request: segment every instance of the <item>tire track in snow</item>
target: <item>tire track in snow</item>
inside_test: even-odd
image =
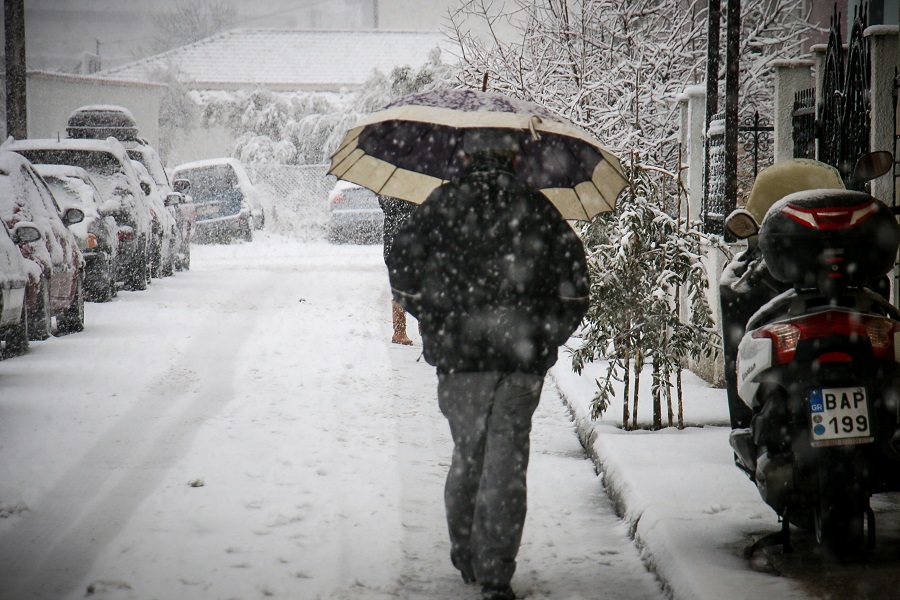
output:
[[[262,271],[251,277],[242,277],[238,288],[210,290],[210,300],[217,308],[206,313],[202,321],[185,334],[192,338],[185,350],[172,354],[169,367],[142,390],[138,391],[129,409],[97,439],[90,451],[51,490],[30,506],[23,519],[0,542],[0,597],[59,599],[80,584],[100,549],[111,540],[186,448],[200,425],[232,399],[236,351],[252,332],[259,317],[257,291],[275,283],[279,275]],[[140,338],[130,353],[122,355],[118,369],[142,369],[140,343],[154,343],[156,338]],[[73,348],[74,352],[90,355],[88,348]],[[148,355],[165,354],[156,349],[148,349]]]

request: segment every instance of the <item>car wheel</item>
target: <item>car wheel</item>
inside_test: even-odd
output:
[[[153,278],[161,278],[163,273],[162,256],[162,234],[155,238],[150,247],[150,263],[148,279]]]
[[[82,331],[84,328],[84,292],[83,277],[79,277],[76,284],[76,289],[75,296],[71,304],[62,316],[58,318],[57,335],[64,335]]]
[[[38,301],[33,313],[29,313],[28,331],[30,341],[36,341],[45,340],[51,336],[51,323],[50,304],[49,283],[46,278],[42,278],[38,295]]]
[[[9,330],[6,339],[6,345],[3,357],[9,357],[21,355],[27,351],[29,344],[28,317],[27,305],[23,303],[21,317],[19,324]]]
[[[127,271],[125,288],[129,290],[136,291],[141,291],[147,289],[147,278],[148,264],[146,258],[146,252],[139,252],[132,258]]]
[[[111,300],[117,296],[118,290],[117,274],[118,272],[118,259],[110,260],[108,279],[109,286],[108,295],[108,299]]]
[[[244,228],[242,232],[242,239],[247,242],[253,242],[253,223],[252,218],[247,222],[245,223]]]

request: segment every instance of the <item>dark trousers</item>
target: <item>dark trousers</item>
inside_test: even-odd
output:
[[[501,588],[509,584],[514,573],[527,507],[526,474],[529,459],[531,418],[538,405],[544,377],[532,374],[487,372],[439,374],[438,393],[440,408],[449,422],[454,450],[445,488],[445,505],[451,544],[451,559],[460,569],[474,575],[481,584]]]

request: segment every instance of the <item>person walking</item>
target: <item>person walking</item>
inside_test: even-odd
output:
[[[406,201],[388,196],[378,195],[378,200],[384,214],[383,235],[383,254],[386,265],[388,262],[388,258],[392,250],[394,237],[398,228],[413,212],[415,208],[414,204]],[[412,345],[412,340],[408,337],[406,329],[406,312],[401,305],[392,299],[392,343],[403,345]]]
[[[546,372],[557,361],[558,349],[578,327],[589,305],[589,280],[583,244],[549,199],[513,176],[520,149],[514,137],[490,129],[466,132],[463,144],[466,166],[463,175],[436,188],[397,231],[390,254],[386,256],[394,299],[419,321],[425,360],[437,369],[439,408],[448,420],[454,447],[444,493],[452,561],[466,583],[480,582],[483,600],[511,600],[516,597],[511,586],[526,513],[526,472],[529,459],[531,419],[538,404]]]

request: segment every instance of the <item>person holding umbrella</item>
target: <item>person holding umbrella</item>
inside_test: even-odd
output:
[[[526,513],[526,482],[532,416],[539,402],[545,374],[558,358],[558,349],[578,327],[589,305],[589,277],[583,245],[567,220],[585,219],[613,208],[618,194],[628,184],[617,159],[586,133],[539,106],[497,94],[462,90],[436,90],[402,97],[349,131],[333,157],[330,173],[382,193],[422,205],[398,228],[387,262],[393,298],[419,321],[425,360],[438,371],[438,406],[448,420],[454,447],[444,493],[452,562],[466,583],[479,582],[484,600],[511,600],[516,597],[511,586]]]
[[[544,195],[513,177],[519,147],[511,135],[476,130],[465,134],[464,149],[467,165],[462,177],[438,187],[398,230],[388,264],[394,299],[420,321],[426,362],[437,368],[439,408],[448,420],[455,447],[445,489],[445,504],[451,542],[451,559],[466,582],[480,581],[484,600],[509,600],[516,597],[510,586],[526,514],[526,476],[532,415],[538,404],[546,371],[557,361],[558,347],[571,336],[586,312],[589,298],[588,274],[583,246],[573,230]]]

